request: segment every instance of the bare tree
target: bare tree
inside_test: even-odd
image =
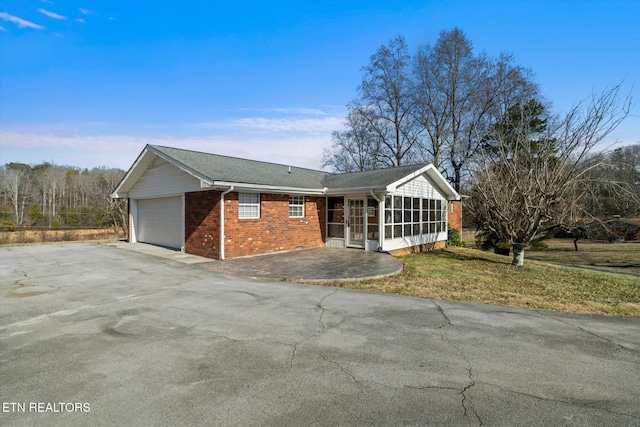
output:
[[[431,47],[426,45],[418,48],[414,63],[414,87],[413,93],[415,107],[414,114],[417,121],[426,131],[426,137],[421,144],[424,159],[431,161],[435,167],[440,168],[445,145],[450,132],[451,120],[449,98],[445,96],[447,76],[443,74],[438,61],[438,57],[434,55]]]
[[[513,265],[524,265],[524,249],[531,241],[545,236],[552,228],[566,224],[570,220],[569,213],[579,211],[589,190],[589,182],[593,177],[592,172],[603,163],[605,157],[592,155],[594,150],[618,125],[629,114],[630,98],[626,97],[621,103],[619,94],[621,87],[617,85],[598,94],[572,108],[565,116],[549,122],[543,134],[534,134],[529,125],[531,117],[527,117],[527,109],[522,109],[521,126],[509,127],[509,135],[501,131],[502,127],[495,127],[492,136],[496,142],[491,153],[486,153],[473,172],[473,187],[470,208],[472,213],[483,229],[488,230],[500,239],[509,242],[513,251]]]
[[[588,208],[590,213],[595,217],[609,217],[613,215],[632,217],[640,215],[640,143],[617,148],[606,155],[602,165],[593,172],[594,184],[591,188],[591,195]]]
[[[381,156],[381,142],[377,134],[370,125],[372,119],[365,116],[372,113],[361,106],[351,105],[349,109],[344,131],[333,131],[332,136],[333,144],[331,149],[325,149],[323,156],[323,166],[331,166],[336,172],[349,172],[369,170],[383,167],[385,163]]]
[[[537,95],[537,87],[531,80],[531,72],[516,65],[512,55],[502,53],[497,59],[491,58],[484,53],[474,55],[472,43],[460,28],[442,31],[439,38],[434,45],[424,45],[420,47],[414,61],[414,110],[417,120],[426,131],[427,136],[421,145],[435,165],[449,178],[455,189],[459,191],[464,171],[479,148],[480,142],[478,136],[486,135],[491,125],[501,120],[509,106]]]
[[[354,103],[352,107],[363,109],[367,113],[360,116],[366,120],[366,124],[375,135],[380,144],[380,150],[377,157],[386,161],[389,166],[402,166],[411,157],[413,148],[417,143],[421,129],[416,125],[412,111],[411,83],[409,69],[410,57],[405,39],[401,37],[396,37],[387,44],[380,47],[376,53],[371,56],[369,64],[362,69],[364,74],[362,82],[359,88],[359,100]]]
[[[11,202],[14,218],[17,225],[23,225],[26,219],[26,214],[30,200],[31,187],[30,180],[30,175],[31,169],[29,165],[17,163],[9,163],[3,168],[2,179],[2,190]]]

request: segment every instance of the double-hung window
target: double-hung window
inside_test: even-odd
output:
[[[291,195],[289,198],[289,218],[304,218],[304,196],[300,196]]]
[[[242,193],[242,192],[238,194],[239,199],[238,214],[239,219],[254,219],[260,217],[260,197],[259,193]]]

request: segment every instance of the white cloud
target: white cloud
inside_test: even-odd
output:
[[[342,127],[343,118],[331,117],[316,119],[318,118],[261,118],[243,118],[230,121],[222,124],[223,127],[227,127],[245,129],[274,132],[291,132],[312,133],[325,132],[329,133],[332,131]]]
[[[80,23],[84,23],[86,22],[85,20],[81,18],[77,18],[76,21]]]
[[[0,12],[0,18],[6,21],[15,23],[20,28],[30,28],[37,29],[41,30],[47,27],[42,26],[9,14],[5,12]]]
[[[39,8],[38,11],[43,14],[53,19],[60,20],[64,20],[68,19],[66,17],[47,10],[45,9]]]
[[[28,128],[5,127],[0,129],[0,139],[3,143],[0,164],[13,161],[28,163],[38,163],[44,160],[83,167],[105,165],[111,167],[128,168],[146,144],[154,144],[315,169],[321,168],[323,149],[331,146],[331,131],[342,129],[344,120],[344,109],[332,107],[324,110],[302,108],[244,109],[240,117],[214,122],[184,124],[138,125],[135,130],[123,128],[115,130],[113,124],[100,122],[48,125],[35,125]],[[250,110],[256,115],[251,117]]]
[[[285,114],[302,115],[315,115],[324,116],[328,114],[328,113],[324,111],[319,109],[305,108],[273,108],[269,109],[257,110],[260,111],[269,112],[273,112]]]
[[[146,144],[153,144],[283,164],[314,169],[320,169],[323,149],[331,144],[329,135],[282,135],[270,134],[254,135],[217,132],[213,134],[197,136],[169,136],[165,135],[153,136],[145,136],[122,134],[70,134],[62,128],[58,129],[47,129],[40,127],[29,130],[0,129],[0,138],[3,142],[3,148],[0,152],[0,163],[17,162],[36,164],[46,161],[62,164],[83,167],[105,166],[125,169],[129,168]]]
[[[8,32],[9,31],[2,26],[0,26],[0,31],[4,32]]]
[[[310,135],[315,134],[329,134],[334,130],[342,129],[344,120],[344,111],[338,111],[330,113],[319,109],[297,108],[270,108],[272,109],[253,110],[262,113],[258,116],[240,118],[214,122],[204,122],[192,124],[195,128],[230,130],[236,130],[244,132],[252,131],[263,133],[267,132]],[[252,110],[239,110],[243,112]]]
[[[90,10],[82,8],[77,9],[83,14],[86,15],[94,14]]]

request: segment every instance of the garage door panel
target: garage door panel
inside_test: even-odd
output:
[[[138,221],[137,240],[141,242],[150,243],[180,249],[182,244],[183,205],[182,199],[179,195],[178,197],[170,197],[138,200]]]

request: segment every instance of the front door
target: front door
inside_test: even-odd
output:
[[[365,203],[364,199],[348,199],[347,232],[347,246],[356,247],[364,248],[365,240]]]

